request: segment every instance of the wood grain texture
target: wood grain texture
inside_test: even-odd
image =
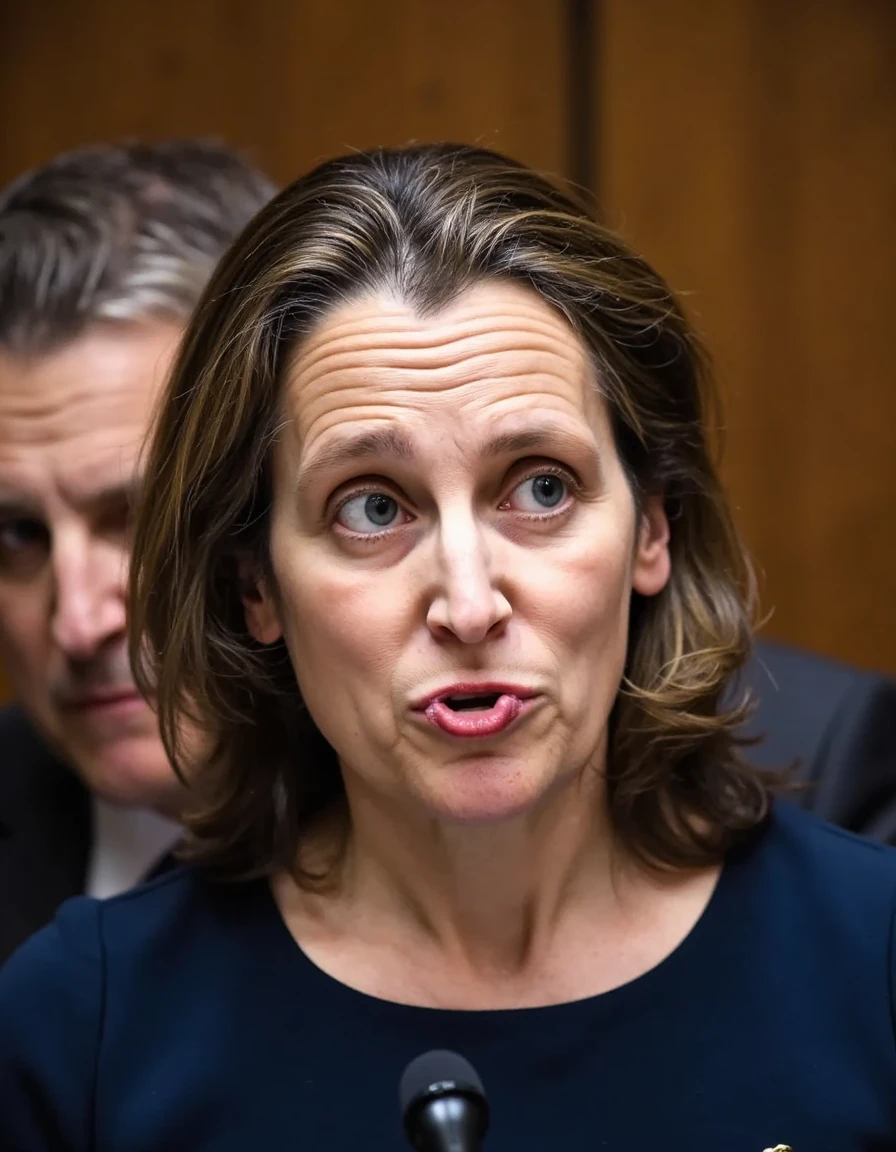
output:
[[[434,139],[478,140],[551,172],[565,171],[565,4],[556,0],[400,0],[374,4],[366,0],[128,0],[31,1],[0,9],[0,94],[5,112],[0,148],[0,182],[64,148],[97,139],[213,134],[248,149],[278,180],[291,180],[317,161],[347,149]]]
[[[764,606],[774,612],[766,633],[865,665],[896,672],[896,539],[890,527],[896,496],[896,392],[893,368],[893,270],[896,258],[896,6],[883,0],[603,0],[600,34],[603,67],[599,76],[601,201],[606,213],[685,296],[716,360],[727,412],[726,476],[742,526],[764,576]]]

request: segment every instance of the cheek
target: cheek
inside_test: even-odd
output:
[[[564,666],[582,664],[588,669],[589,677],[615,678],[624,665],[631,586],[631,544],[627,534],[596,530],[578,536],[573,547],[537,563],[530,557],[525,567],[522,587],[528,607],[524,614]]]
[[[48,629],[49,601],[41,581],[11,588],[0,583],[0,662],[19,696],[25,696],[42,687],[49,655]]]
[[[318,563],[306,550],[301,569],[278,576],[285,636],[304,698],[311,708],[314,697],[325,702],[363,694],[366,688],[382,690],[384,685],[388,686],[395,663],[406,639],[406,594],[403,598],[399,581],[369,570],[341,571],[330,562]]]

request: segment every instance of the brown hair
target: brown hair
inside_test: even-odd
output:
[[[271,485],[268,458],[282,412],[279,394],[284,365],[298,343],[337,305],[372,290],[397,293],[422,314],[433,313],[474,283],[493,277],[520,282],[561,312],[589,349],[611,416],[618,450],[638,504],[647,493],[663,493],[671,525],[672,575],[663,593],[633,603],[627,670],[611,719],[607,777],[608,801],[617,834],[631,851],[656,866],[693,866],[713,861],[763,820],[769,806],[766,784],[740,757],[736,730],[744,709],[722,707],[723,692],[749,652],[753,586],[749,566],[733,526],[707,444],[709,396],[703,356],[686,320],[658,274],[565,194],[529,169],[488,151],[452,144],[354,154],[325,163],[287,189],[260,214],[219,267],[192,321],[170,384],[148,459],[147,500],[137,522],[131,585],[132,653],[142,688],[157,695],[163,738],[176,768],[187,765],[184,714],[200,725],[206,750],[194,774],[199,809],[190,821],[195,856],[233,875],[252,875],[282,867],[294,871],[303,830],[343,793],[337,760],[304,709],[283,643],[262,647],[247,636],[233,557],[248,550],[266,570]]]
[[[0,191],[0,347],[17,354],[44,353],[77,336],[89,323],[100,320],[142,320],[155,316],[185,319],[195,306],[216,263],[240,229],[274,195],[274,186],[249,162],[220,143],[209,140],[174,140],[151,144],[97,145],[66,153],[25,174]]]

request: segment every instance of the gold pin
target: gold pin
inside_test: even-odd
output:
[[[762,1151],[764,1152],[792,1152],[792,1148],[788,1145],[779,1144],[772,1148],[768,1148]]]

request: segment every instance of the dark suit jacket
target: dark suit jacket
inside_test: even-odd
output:
[[[17,708],[0,709],[0,962],[27,937],[52,918],[60,902],[84,891],[91,839],[91,809],[88,794],[78,778],[49,751]]]
[[[781,645],[759,641],[741,681],[753,691],[758,707],[745,729],[751,735],[764,735],[763,742],[747,750],[749,759],[759,767],[781,769],[798,757],[796,780],[807,782],[807,790],[792,798],[823,818],[874,839],[896,845],[896,681]]]
[[[751,733],[766,732],[766,741],[749,750],[750,758],[760,767],[783,768],[799,757],[798,777],[812,785],[795,799],[822,817],[869,836],[896,843],[896,682],[781,646],[760,642],[742,680],[755,693],[759,706],[747,729]],[[20,942],[50,919],[62,901],[83,891],[89,858],[91,812],[87,793],[76,777],[48,752],[17,708],[0,709],[0,962]]]

